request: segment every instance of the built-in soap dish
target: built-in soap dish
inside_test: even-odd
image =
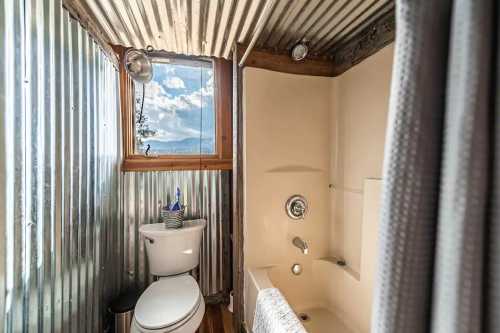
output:
[[[342,267],[347,265],[346,261],[343,259],[341,259],[335,258],[335,262],[337,265]]]
[[[331,257],[327,257],[321,258],[316,260],[320,262],[328,263],[333,266],[330,267],[335,267],[344,271],[349,275],[355,279],[359,281],[360,280],[360,276],[359,272],[353,269],[346,260],[341,257],[329,256]]]

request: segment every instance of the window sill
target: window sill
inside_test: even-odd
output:
[[[223,159],[216,157],[202,158],[201,163],[199,158],[165,158],[153,157],[149,158],[145,157],[126,158],[122,163],[122,171],[128,172],[129,171],[164,171],[187,170],[232,170],[232,159]]]

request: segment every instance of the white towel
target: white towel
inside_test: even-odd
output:
[[[286,300],[278,289],[274,288],[262,289],[259,293],[258,292],[252,332],[255,333],[308,333]]]

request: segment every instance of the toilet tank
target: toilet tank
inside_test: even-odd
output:
[[[200,247],[203,230],[207,222],[203,219],[183,221],[183,227],[178,229],[166,229],[163,223],[147,224],[140,226],[139,231],[145,242],[146,250],[150,273],[157,276],[168,276],[187,272],[198,266]]]

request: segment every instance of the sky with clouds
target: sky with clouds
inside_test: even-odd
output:
[[[197,64],[193,66],[163,63],[153,63],[153,80],[145,85],[145,96],[143,113],[147,118],[149,127],[157,132],[156,136],[148,140],[175,141],[191,138],[199,139],[200,135],[201,115],[203,115],[202,124],[202,138],[214,139],[215,133],[215,120],[213,95],[214,89],[214,81],[212,67],[201,67]],[[142,85],[136,85],[136,101],[142,97]]]

